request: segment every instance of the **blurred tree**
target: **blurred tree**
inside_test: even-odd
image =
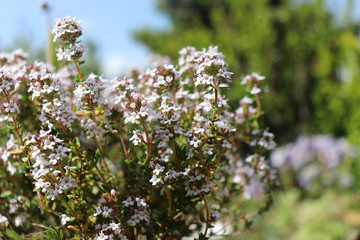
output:
[[[147,29],[138,30],[135,35],[138,40],[147,45],[154,53],[171,56],[175,61],[178,50],[184,46],[190,45],[201,48],[211,45],[219,45],[220,49],[226,56],[230,66],[230,70],[234,72],[233,84],[228,93],[231,104],[235,103],[240,95],[239,76],[255,71],[267,76],[267,82],[270,91],[267,95],[266,117],[280,144],[293,139],[301,132],[330,132],[336,135],[344,135],[347,129],[350,101],[346,100],[347,92],[341,90],[355,77],[345,74],[359,64],[359,47],[357,33],[358,25],[351,21],[348,14],[341,18],[337,17],[324,7],[326,1],[273,0],[158,0],[158,6],[160,10],[168,14],[172,19],[173,27],[165,32],[154,31]],[[352,1],[347,1],[350,7]]]

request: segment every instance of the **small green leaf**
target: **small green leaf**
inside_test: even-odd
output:
[[[16,232],[11,229],[7,228],[6,231],[6,236],[10,238],[11,239],[24,239],[16,233]]]
[[[81,80],[78,74],[76,75],[76,79],[75,79],[77,83],[81,83]]]
[[[64,238],[63,232],[61,228],[60,232],[60,236],[59,236],[61,240],[65,239]]]
[[[46,235],[48,239],[49,240],[59,240],[59,237],[57,231],[52,227],[51,227],[46,231]]]
[[[1,198],[5,198],[9,197],[12,193],[11,191],[3,191],[5,192],[1,192],[0,196]]]

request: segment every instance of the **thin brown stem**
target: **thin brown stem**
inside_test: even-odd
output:
[[[121,139],[122,146],[124,150],[125,155],[128,162],[130,161],[129,155],[128,152],[124,139],[122,135],[120,135],[120,139]]]
[[[205,238],[206,237],[209,226],[210,217],[210,213],[208,203],[205,196],[203,196],[204,206],[205,204],[206,218],[206,226],[204,234]]]
[[[17,126],[17,124],[15,116],[12,116],[12,118],[14,126],[14,130],[16,133],[20,141],[22,146],[24,147],[24,151],[26,155],[27,155],[29,160],[28,163],[31,168],[32,163],[27,150],[24,142]]]
[[[166,187],[165,190],[166,188],[166,193],[168,198],[169,210],[168,216],[171,221],[172,211],[172,203],[171,194],[169,188]]]
[[[176,169],[178,171],[179,171],[179,167],[176,153],[176,148],[174,143],[173,141],[172,146],[173,150],[174,158]]]
[[[74,216],[78,216],[77,212],[75,212],[71,206],[64,200],[66,199],[62,199],[62,201],[69,209]]]
[[[212,121],[213,124],[215,119],[216,114],[216,110],[218,101],[218,92],[217,87],[214,87],[215,98],[214,103],[214,108],[215,108],[213,112]]]
[[[176,101],[176,96],[175,91],[173,86],[171,89],[173,99],[172,104],[175,105]]]
[[[9,188],[4,187],[0,185],[0,189],[2,189],[4,191],[9,191],[13,193],[15,193],[17,192]]]
[[[79,77],[79,78],[81,81],[82,83],[83,77],[82,75],[77,61],[74,61],[74,63],[76,67]]]
[[[95,138],[93,138],[96,145],[99,150],[100,153],[102,157],[102,163],[104,166],[106,171],[106,175],[109,176],[109,170],[104,158],[105,157],[103,152],[98,141],[97,140],[96,136],[93,137]]]
[[[102,181],[108,189],[109,191],[109,193],[111,189],[106,181],[104,176],[97,166],[95,164],[95,168],[99,174]]]
[[[259,95],[256,95],[257,110],[257,118],[259,118],[261,114],[261,104]]]
[[[147,153],[146,160],[146,164],[148,167],[150,155],[150,143],[151,145],[148,131],[146,124],[143,124],[144,129],[146,137]]]

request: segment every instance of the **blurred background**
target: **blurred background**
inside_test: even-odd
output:
[[[70,15],[82,20],[85,31],[83,38],[84,45],[89,49],[85,59],[84,72],[93,72],[112,78],[126,73],[127,69],[135,67],[144,69],[152,53],[169,56],[176,64],[179,50],[185,46],[192,45],[199,49],[217,44],[226,57],[230,71],[234,72],[233,83],[227,94],[231,106],[236,107],[243,90],[239,84],[243,76],[252,72],[257,72],[266,77],[268,92],[264,97],[265,122],[275,135],[279,148],[269,156],[273,165],[278,167],[281,186],[274,194],[274,205],[260,217],[254,216],[249,224],[250,228],[234,239],[350,239],[360,239],[360,158],[358,152],[360,145],[360,49],[359,39],[360,27],[360,1],[354,0],[164,0],[102,1],[34,1],[13,0],[1,2],[2,8],[0,16],[0,51],[9,51],[22,47],[32,58],[54,63],[54,56],[49,49],[53,49],[49,33],[55,18]]]

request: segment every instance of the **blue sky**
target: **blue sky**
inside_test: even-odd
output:
[[[134,40],[131,33],[136,29],[146,26],[156,29],[165,29],[170,26],[170,21],[167,16],[156,10],[156,0],[104,0],[100,1],[78,0],[48,0],[47,2],[51,8],[51,19],[53,24],[55,18],[69,15],[78,19],[82,20],[82,25],[85,30],[82,40],[88,38],[93,40],[97,44],[99,51],[99,58],[102,63],[107,76],[112,77],[119,73],[123,72],[127,67],[132,65],[145,66],[150,55],[150,51],[144,46]],[[12,45],[12,41],[16,36],[23,35],[29,35],[34,47],[40,47],[46,43],[47,30],[46,25],[46,17],[40,6],[43,1],[37,0],[0,0],[1,7],[0,22],[0,47],[3,49]]]
[[[53,24],[55,18],[70,15],[82,20],[85,31],[83,39],[90,38],[97,44],[99,52],[99,58],[107,77],[113,77],[123,72],[127,67],[135,65],[142,67],[145,66],[150,55],[150,51],[144,46],[136,42],[132,37],[132,32],[136,29],[147,26],[154,29],[162,30],[171,27],[170,18],[156,10],[156,0],[49,0],[48,3],[52,9],[51,14]],[[45,44],[47,35],[46,18],[40,7],[42,0],[0,0],[1,7],[0,22],[0,46],[2,49],[12,45],[12,41],[16,36],[23,35],[28,36],[32,41],[33,46],[39,48]],[[335,11],[342,9],[346,0],[327,0],[326,6]],[[355,4],[354,11],[354,15],[355,19],[360,20],[360,0],[354,0]]]

